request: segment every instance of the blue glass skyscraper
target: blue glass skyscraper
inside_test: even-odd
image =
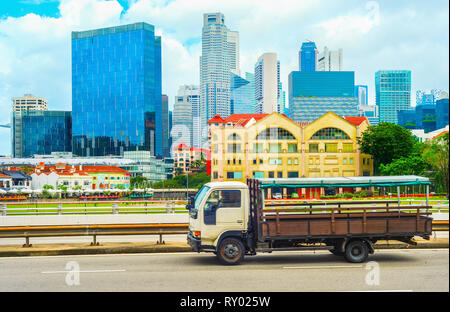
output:
[[[157,156],[162,156],[162,113],[161,102],[162,98],[161,85],[161,37],[155,37],[154,26],[144,23],[136,23],[128,25],[78,32],[72,32],[72,100],[73,122],[73,154],[79,156],[90,156],[123,155],[124,151],[146,150]]]
[[[316,71],[318,62],[318,51],[316,46],[314,42],[308,41],[310,42],[303,42],[300,50],[299,51],[299,70],[302,71]]]
[[[329,111],[331,111],[341,116],[358,116],[358,100],[354,95],[354,72],[346,71],[317,71],[313,72],[295,71],[289,74],[289,108],[290,118],[296,121],[313,121]]]
[[[49,155],[53,152],[72,152],[72,117],[70,111],[53,111],[31,110],[25,110],[12,113],[12,122],[11,127],[13,131],[12,140],[12,151],[13,157],[31,157],[35,154],[44,155]]]
[[[411,104],[410,96],[411,90],[411,71],[407,70],[384,70],[375,72],[375,82],[376,104],[379,108],[379,114],[380,122],[387,122],[398,123],[398,111],[403,110],[411,110]]]
[[[254,74],[246,73],[245,79],[237,75],[232,74],[231,83],[231,114],[250,114],[255,113],[255,108],[257,103],[255,97],[255,81]]]

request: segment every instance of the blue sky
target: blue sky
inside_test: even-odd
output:
[[[355,71],[355,83],[369,86],[369,103],[375,103],[374,76],[378,69],[407,69],[412,71],[412,104],[415,105],[415,91],[419,89],[429,90],[435,88],[448,91],[449,27],[448,0],[420,1],[407,0],[385,1],[335,0],[152,0],[10,0],[0,2],[0,113],[0,124],[8,123],[10,118],[11,98],[29,93],[48,99],[50,109],[71,110],[71,54],[70,41],[71,31],[85,30],[143,21],[154,25],[158,35],[162,36],[163,93],[168,94],[170,107],[180,84],[199,84],[199,58],[201,51],[202,13],[221,12],[225,15],[225,23],[232,30],[240,32],[240,72],[252,72],[257,58],[265,52],[277,52],[281,65],[281,79],[286,92],[288,74],[298,67],[298,50],[304,40],[314,40],[320,52],[326,46],[331,50],[342,48],[344,55],[344,69]],[[0,127],[0,155],[10,155],[10,131]]]

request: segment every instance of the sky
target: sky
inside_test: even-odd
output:
[[[415,105],[415,91],[435,89],[449,91],[449,9],[447,0],[420,1],[406,0],[386,1],[336,0],[115,0],[9,0],[0,2],[0,125],[9,123],[13,97],[29,94],[46,98],[50,110],[71,110],[71,32],[100,28],[139,22],[145,22],[155,26],[156,34],[162,36],[162,83],[163,93],[169,95],[169,108],[173,107],[174,98],[181,84],[199,84],[199,58],[201,54],[201,34],[204,13],[222,12],[225,16],[225,23],[229,29],[239,32],[241,73],[252,72],[259,56],[267,52],[277,52],[280,63],[283,88],[288,93],[288,74],[298,69],[298,51],[302,42],[309,40],[314,41],[320,53],[326,47],[331,50],[343,49],[343,60],[344,70],[355,71],[355,84],[367,85],[369,90],[369,104],[375,104],[375,72],[379,70],[396,69],[412,70],[411,104]],[[10,129],[0,127],[0,155],[11,155]]]

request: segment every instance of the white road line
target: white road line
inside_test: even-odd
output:
[[[413,290],[357,290],[355,291],[342,291],[345,292],[413,292]]]
[[[40,273],[45,274],[56,274],[65,273],[63,274],[70,273],[103,273],[120,272],[124,272],[127,270],[122,269],[120,270],[94,270],[76,271],[44,271]]]
[[[311,266],[293,267],[283,267],[283,269],[322,269],[339,268],[362,268],[362,265],[356,265],[354,266]]]

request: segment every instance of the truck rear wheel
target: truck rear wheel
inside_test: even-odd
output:
[[[369,253],[369,251],[368,247],[364,241],[359,240],[355,240],[348,243],[345,249],[345,257],[347,261],[354,263],[361,263],[366,261],[368,257]]]
[[[227,265],[236,265],[240,263],[244,258],[245,248],[241,241],[238,239],[229,237],[231,238],[226,238],[221,241],[219,248],[216,255],[220,263]]]

